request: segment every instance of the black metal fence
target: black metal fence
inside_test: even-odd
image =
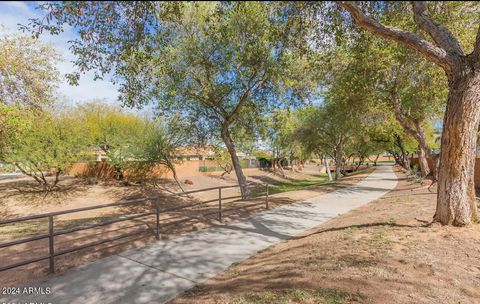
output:
[[[49,244],[48,249],[48,255],[45,255],[7,265],[0,266],[0,271],[3,271],[33,263],[45,260],[49,260],[49,272],[54,274],[55,268],[55,257],[70,253],[87,248],[110,242],[151,231],[149,228],[126,233],[113,237],[62,250],[55,251],[55,237],[75,232],[113,224],[124,221],[132,220],[153,215],[155,215],[156,219],[154,233],[156,238],[160,240],[160,214],[212,203],[218,201],[218,211],[211,212],[202,214],[203,217],[218,213],[218,219],[221,223],[224,212],[241,209],[264,204],[266,209],[269,209],[268,194],[268,184],[265,184],[265,192],[260,193],[261,196],[265,195],[265,201],[255,203],[245,204],[236,207],[226,208],[222,208],[222,201],[230,199],[236,199],[241,200],[241,196],[222,197],[222,189],[233,188],[238,188],[238,185],[232,186],[223,186],[196,190],[155,197],[149,197],[113,203],[47,213],[4,220],[0,221],[0,225],[10,224],[28,221],[38,219],[48,218],[48,233],[12,241],[0,243],[0,249],[8,247],[31,242],[48,238]],[[127,216],[123,216],[116,219],[110,220],[88,225],[57,231],[54,230],[54,217],[56,216],[79,212],[105,208],[132,205],[148,204],[153,203],[153,211]],[[170,198],[196,193],[215,190],[218,189],[218,198],[210,200],[192,203],[191,204],[162,209],[160,207],[160,202]],[[192,219],[192,217],[188,217],[184,219],[166,223],[163,227],[178,224]]]

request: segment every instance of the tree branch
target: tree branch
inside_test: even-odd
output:
[[[464,51],[457,38],[445,27],[431,18],[429,14],[427,5],[425,1],[413,1],[411,2],[413,9],[414,19],[416,23],[419,27],[430,35],[436,44],[438,46],[446,51],[448,55],[453,56],[465,56]]]
[[[480,60],[480,25],[477,31],[475,43],[473,52],[472,53],[474,61],[478,63]]]
[[[451,69],[451,65],[447,57],[447,52],[443,49],[422,38],[422,37],[414,33],[396,28],[384,25],[366,15],[352,2],[340,1],[336,1],[337,4],[347,10],[358,25],[375,34],[400,43],[425,55],[427,58],[443,68],[447,74],[450,74]]]
[[[397,98],[396,93],[395,91],[392,91],[391,94],[390,102],[393,108],[396,119],[405,130],[408,133],[417,139],[417,134],[416,130],[412,127],[410,126],[409,122],[405,119],[403,115],[404,115],[401,109],[401,106]]]
[[[239,101],[235,107],[229,114],[225,119],[225,122],[229,123],[233,117],[237,114],[246,102],[250,93],[255,85],[260,82],[260,81],[255,82],[252,86],[252,82],[255,78],[257,74],[257,70],[255,68],[254,71],[253,75],[249,78],[248,83],[245,90],[239,100]],[[265,72],[262,77],[261,81],[264,81],[263,80],[263,76],[264,78],[266,72]]]

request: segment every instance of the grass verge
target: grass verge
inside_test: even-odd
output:
[[[236,304],[278,304],[301,303],[335,304],[340,304],[349,303],[353,300],[358,300],[362,296],[334,289],[326,288],[321,288],[317,289],[287,289],[268,291],[250,292],[237,295],[227,303]]]

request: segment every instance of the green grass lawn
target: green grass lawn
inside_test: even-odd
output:
[[[328,179],[328,175],[324,174],[306,179],[301,180],[281,181],[275,185],[269,185],[269,194],[273,194],[286,192],[300,190],[310,187],[336,183],[334,180],[330,181]],[[264,195],[265,187],[261,186],[252,190],[252,198]],[[366,172],[371,171],[373,167],[369,167],[371,168],[362,169],[352,173],[347,174],[347,177]]]
[[[385,160],[383,161],[377,161],[377,164],[392,164],[392,165],[396,162],[393,160],[389,160],[391,161]]]
[[[270,185],[269,188],[269,193],[272,194],[299,190],[308,187],[321,185],[333,182],[328,180],[328,176],[326,174],[325,176],[321,176],[309,179],[294,181],[283,182],[283,183],[276,185]]]

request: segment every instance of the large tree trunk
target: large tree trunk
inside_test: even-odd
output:
[[[239,185],[241,191],[242,199],[247,199],[249,195],[249,191],[246,178],[243,173],[238,156],[236,151],[235,146],[231,137],[228,127],[224,127],[221,132],[221,136],[224,142],[231,157],[233,168],[234,168]]]
[[[332,176],[330,170],[330,169],[327,158],[325,155],[323,158],[324,159],[324,163],[326,171],[326,172],[328,175],[329,181],[332,181]]]
[[[432,173],[433,181],[434,182],[438,181],[438,176],[440,161],[440,156],[432,152],[431,157],[433,161]]]
[[[437,207],[434,220],[446,225],[464,226],[477,219],[477,210],[475,198],[474,171],[476,151],[477,134],[480,117],[480,73],[472,75],[465,71],[466,76],[459,76],[449,81],[449,95],[444,120],[443,131],[441,141],[441,146],[437,202]]]
[[[420,146],[420,148],[424,150],[426,157],[431,159],[433,164],[431,172],[433,181],[437,181],[438,179],[438,172],[439,158],[427,144],[426,133],[422,123],[419,121],[415,121],[414,123],[415,129],[417,132],[417,136],[416,138]]]
[[[395,161],[396,164],[406,169],[404,165],[401,160],[400,154],[395,152],[396,151],[388,151],[393,157]]]
[[[341,177],[341,173],[342,155],[340,149],[337,149],[334,154],[335,168],[335,181],[336,181]]]
[[[380,154],[376,154],[375,159],[372,161],[370,158],[370,156],[367,157],[368,160],[373,162],[373,166],[377,166],[377,162],[379,158]]]
[[[340,136],[334,147],[334,153],[333,153],[335,165],[335,181],[337,181],[341,176],[342,169],[343,151],[343,146],[344,140],[343,136]]]
[[[359,168],[363,163],[365,159],[365,156],[360,156],[359,159],[357,166],[356,166],[354,171],[357,171]]]
[[[418,158],[421,175],[422,177],[426,177],[430,172],[430,171],[425,149],[423,147],[419,147],[419,151]]]
[[[408,153],[405,149],[403,143],[403,141],[400,135],[397,135],[395,139],[395,145],[399,148],[400,152],[401,153],[397,153],[394,151],[389,151],[394,157],[396,163],[404,168],[404,169],[408,170],[412,169],[410,167],[410,162]]]
[[[419,165],[422,177],[425,177],[430,174],[430,167],[429,169],[427,158],[431,158],[434,165],[432,169],[432,176],[434,181],[438,180],[437,179],[437,171],[435,166],[436,158],[431,148],[427,145],[426,133],[423,126],[423,119],[414,118],[407,114],[402,110],[400,102],[397,98],[396,88],[392,88],[391,97],[390,101],[394,111],[396,119],[400,124],[405,131],[407,133],[413,137],[417,141],[419,145]]]
[[[276,164],[281,176],[284,178],[288,177],[287,176],[283,167],[282,162],[282,158],[276,158]]]

